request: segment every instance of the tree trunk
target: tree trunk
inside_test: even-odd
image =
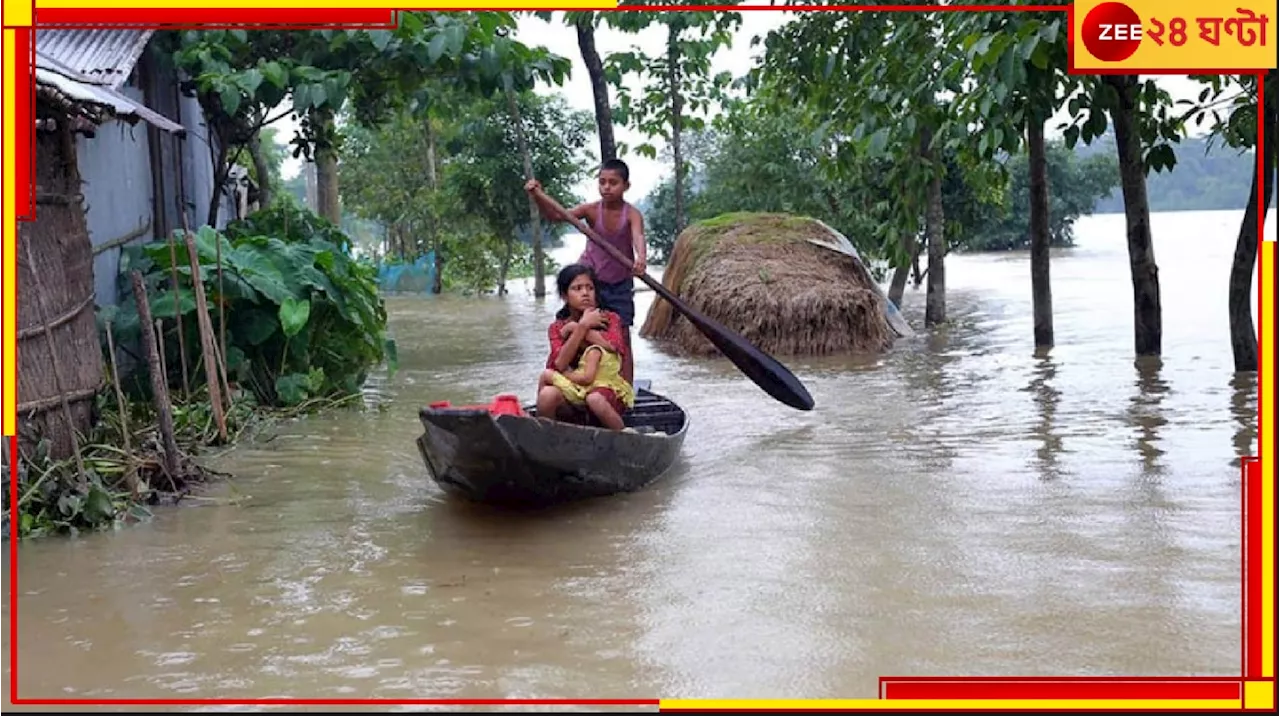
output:
[[[1239,232],[1229,279],[1228,300],[1230,335],[1234,364],[1236,372],[1256,372],[1259,367],[1258,344],[1252,312],[1255,295],[1251,289],[1258,249],[1259,195],[1261,190],[1264,220],[1274,192],[1277,161],[1277,140],[1275,132],[1277,105],[1275,92],[1263,93],[1263,112],[1267,123],[1261,147],[1257,148],[1262,154],[1264,164],[1263,181],[1260,187],[1256,170]],[[1267,74],[1274,79],[1277,70],[1272,70]]]
[[[1134,298],[1134,325],[1135,351],[1138,356],[1159,356],[1162,349],[1162,322],[1158,270],[1153,251],[1145,170],[1141,140],[1137,132],[1136,121],[1138,113],[1138,77],[1133,75],[1106,75],[1102,80],[1115,89],[1119,97],[1117,106],[1111,110],[1112,122],[1114,126],[1126,219],[1126,228]]]
[[[216,138],[218,146],[211,154],[213,165],[213,185],[211,199],[208,209],[206,222],[209,227],[217,227],[217,220],[220,210],[220,202],[224,185],[229,174],[229,168],[227,163],[228,151],[223,140]]]
[[[684,227],[684,169],[681,143],[682,111],[683,104],[680,89],[680,77],[678,65],[679,57],[677,41],[679,30],[670,26],[667,51],[668,73],[668,81],[671,105],[671,122],[672,130],[671,145],[674,164],[674,193],[675,235],[678,237]]]
[[[601,149],[601,161],[616,158],[616,145],[613,129],[613,120],[607,85],[602,62],[595,46],[594,27],[592,18],[584,14],[575,24],[579,48],[592,85],[596,119]]]
[[[936,171],[929,184],[926,211],[926,226],[928,261],[926,284],[926,303],[925,322],[926,326],[936,326],[946,321],[945,270],[944,264],[946,252],[942,190],[942,177]],[[935,152],[931,145],[932,134],[926,130],[922,137],[921,153],[923,158],[932,165]]]
[[[513,240],[511,237],[512,231],[509,230],[505,232],[504,249],[500,260],[497,293],[501,296],[508,294],[505,286],[512,256],[512,248]]]
[[[529,206],[535,282],[534,287],[535,298],[542,298],[546,295],[541,225],[541,213],[535,200],[529,195],[528,200]],[[534,178],[531,155],[524,130],[516,96],[508,76],[506,80],[506,96],[511,120],[515,129],[518,143],[523,162],[526,180]]]
[[[138,313],[141,330],[141,337],[151,382],[153,402],[156,408],[159,419],[159,427],[164,451],[163,460],[164,469],[172,486],[178,477],[178,458],[179,454],[174,434],[172,407],[167,388],[167,377],[161,366],[162,354],[157,341],[157,334],[152,330],[153,322],[148,297],[142,273],[136,269],[131,271],[131,283]]]
[[[891,281],[888,293],[889,300],[900,309],[908,277],[912,267],[910,263],[895,268]],[[909,236],[904,236],[901,241],[902,249],[914,258],[919,256],[919,243]]]
[[[920,246],[917,242],[912,253],[911,264],[911,272],[913,287],[918,289],[924,279],[924,275],[921,270],[920,261]]]
[[[429,225],[429,236],[434,263],[434,272],[431,292],[437,295],[442,294],[443,286],[442,274],[444,263],[442,255],[443,248],[439,239],[439,222],[433,211]],[[428,175],[431,189],[433,193],[438,189],[438,182],[436,152],[436,137],[430,116],[427,117],[426,125]]]
[[[248,147],[258,180],[258,204],[260,209],[266,209],[270,205],[272,197],[272,191],[270,171],[261,147],[260,131],[252,133]]]
[[[1033,332],[1036,349],[1054,346],[1053,312],[1050,273],[1050,259],[1049,192],[1044,127],[1043,122],[1032,119],[1028,123],[1027,134],[1030,171],[1030,256],[1033,309]]]
[[[341,226],[341,213],[337,162],[337,154],[329,139],[335,131],[332,113],[324,112],[315,112],[312,119],[320,124],[319,131],[325,139],[317,146],[315,155],[318,213],[337,226]]]
[[[897,307],[901,310],[902,300],[911,269],[910,265],[904,265],[895,268],[890,284],[888,294],[888,299]]]

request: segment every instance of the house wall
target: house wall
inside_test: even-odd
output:
[[[78,137],[77,156],[82,179],[90,239],[95,249],[94,276],[96,303],[100,306],[115,305],[120,299],[118,274],[122,247],[98,249],[147,225],[147,232],[128,243],[144,243],[165,238],[167,228],[181,228],[181,217],[170,211],[179,190],[175,185],[173,149],[179,150],[188,222],[193,231],[205,223],[213,187],[212,154],[201,108],[195,98],[182,97],[149,104],[140,85],[141,63],[120,92],[181,123],[187,130],[186,138],[174,138],[152,129],[144,121],[133,124],[115,118],[101,124],[94,138]],[[171,75],[146,79],[154,85],[146,95],[176,94],[176,79]],[[152,172],[151,141],[156,141],[161,174],[159,185],[164,194],[156,203]],[[221,201],[217,227],[224,228],[229,218],[234,218],[235,199],[224,195]]]
[[[180,110],[183,124],[188,133],[182,143],[185,187],[190,226],[193,230],[206,224],[214,183],[213,157],[216,140],[211,137],[198,100],[192,97],[181,97]],[[235,214],[235,202],[224,190],[215,227],[222,228]]]
[[[77,161],[82,180],[86,217],[91,243],[96,248],[148,225],[152,212],[152,196],[147,129],[142,123],[134,125],[118,120],[111,120],[99,126],[93,138],[77,137]],[[94,260],[94,286],[99,305],[114,304],[120,249],[112,249],[95,254]],[[119,90],[134,100],[141,101],[141,93],[135,86],[125,86]],[[148,240],[152,235],[150,229],[138,240]]]

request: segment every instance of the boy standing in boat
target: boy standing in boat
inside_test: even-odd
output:
[[[606,241],[632,262],[630,266],[621,264],[605,250],[590,240],[578,262],[593,269],[597,279],[597,296],[602,306],[618,314],[622,321],[622,332],[625,345],[622,375],[628,383],[633,383],[634,375],[630,330],[635,318],[634,291],[634,277],[645,274],[647,249],[642,214],[622,198],[629,187],[629,166],[619,159],[609,159],[603,163],[597,177],[601,201],[580,204],[568,211],[576,218],[585,222]],[[535,178],[526,183],[526,190],[537,199],[542,187]],[[561,217],[552,213],[539,201],[539,209],[548,221],[560,221]]]

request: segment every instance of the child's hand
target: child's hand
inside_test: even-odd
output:
[[[633,268],[633,274],[637,277],[643,276],[646,270],[646,262],[644,258],[637,256],[634,261]]]
[[[536,179],[531,179],[526,182],[525,187],[526,192],[533,193],[542,191],[542,184]]]
[[[589,329],[594,329],[603,328],[606,323],[604,315],[598,308],[592,308],[583,312],[579,322],[580,325],[585,326]]]
[[[569,322],[562,328],[561,335],[562,338],[568,338],[576,330],[578,326],[578,322]]]

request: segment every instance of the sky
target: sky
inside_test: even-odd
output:
[[[514,38],[529,46],[542,46],[572,61],[571,75],[560,87],[540,86],[537,91],[542,94],[563,93],[571,107],[590,112],[594,122],[594,108],[591,84],[580,54],[574,29],[564,24],[558,11],[550,23],[530,16],[520,16]],[[746,11],[731,47],[721,49],[713,58],[713,72],[730,71],[736,78],[753,66],[763,47],[751,47],[752,36],[761,36],[795,18],[795,14],[773,11]],[[637,49],[648,55],[660,54],[664,47],[664,32],[657,27],[635,34],[625,33],[600,26],[595,33],[597,50],[603,59],[610,53]],[[631,153],[622,157],[629,164],[632,188],[628,193],[629,201],[638,202],[672,170],[661,159],[654,160]],[[1156,80],[1175,100],[1196,98],[1203,86],[1183,76],[1157,76]],[[665,143],[659,138],[650,139],[635,130],[619,125],[615,127],[615,140],[633,147],[648,140],[662,152]],[[595,179],[590,177],[578,186],[580,196],[590,199],[596,195]],[[295,127],[290,117],[281,122],[277,140],[287,142]],[[282,169],[284,178],[292,178],[300,169],[300,162],[289,156]],[[1048,135],[1055,136],[1059,133],[1052,127],[1067,118],[1065,109],[1051,120]],[[598,154],[598,138],[593,134],[589,147],[594,157]],[[627,83],[633,92],[640,89],[639,81],[632,79]],[[768,5],[768,0],[748,0],[747,5]],[[611,100],[616,100],[615,94],[610,92]]]

